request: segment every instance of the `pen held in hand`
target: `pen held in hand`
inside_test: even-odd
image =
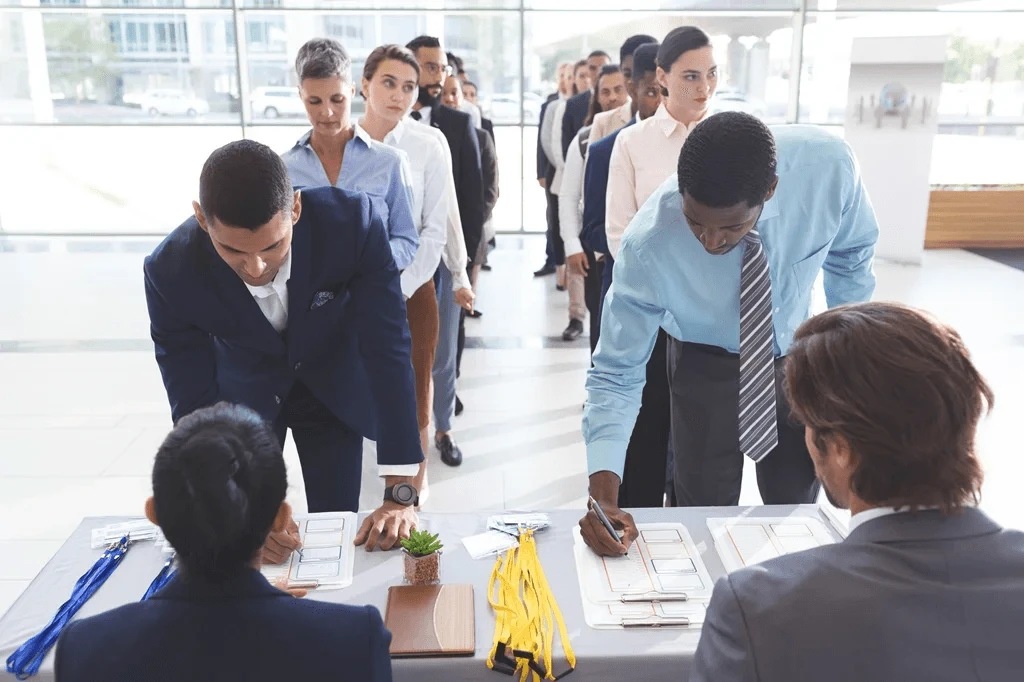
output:
[[[589,500],[590,505],[599,519],[612,537],[618,544],[623,544],[622,540],[597,501],[591,496]]]

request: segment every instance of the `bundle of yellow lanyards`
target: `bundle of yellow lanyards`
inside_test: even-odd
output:
[[[496,560],[489,584],[489,601],[496,614],[496,624],[492,649],[487,661],[488,668],[493,669],[497,666],[506,672],[511,672],[513,656],[515,672],[522,682],[556,679],[552,669],[555,629],[556,625],[570,671],[575,668],[576,660],[570,644],[564,620],[541,567],[532,530],[520,530],[519,547],[510,549]]]

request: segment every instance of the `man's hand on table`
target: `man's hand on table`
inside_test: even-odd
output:
[[[270,533],[262,549],[262,561],[266,564],[283,564],[290,556],[293,551],[301,548],[302,544],[300,539],[298,526],[294,519],[290,519],[284,531]]]
[[[418,517],[413,507],[408,507],[392,502],[385,501],[382,506],[365,518],[355,538],[355,545],[365,545],[367,551],[371,551],[378,547],[383,550],[389,550],[398,546],[400,540],[408,538],[412,529],[416,527]]]
[[[600,505],[604,513],[615,528],[624,532],[620,543],[613,539],[595,511],[591,508],[580,522],[581,534],[586,544],[596,553],[603,556],[622,556],[626,553],[639,534],[632,516],[618,508],[617,502],[620,480],[616,474],[608,471],[600,471],[590,476],[590,494]]]

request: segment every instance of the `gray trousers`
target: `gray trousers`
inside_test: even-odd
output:
[[[451,431],[455,408],[456,386],[456,366],[460,313],[460,309],[454,298],[452,274],[442,261],[439,266],[439,277],[437,290],[439,327],[438,340],[433,369],[434,394],[433,399],[433,408],[436,431],[445,432]]]
[[[681,342],[670,337],[668,341],[668,372],[671,408],[671,441],[674,455],[673,470],[677,506],[736,506],[739,501],[744,462],[744,457],[739,448],[738,407],[739,385],[739,356],[717,347]],[[779,444],[757,466],[758,487],[764,504],[795,504],[816,502],[820,488],[804,439],[804,427],[792,421],[783,391],[783,357],[776,360],[776,386]]]

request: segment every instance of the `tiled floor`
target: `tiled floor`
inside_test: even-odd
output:
[[[66,242],[0,240],[0,447],[0,613],[4,612],[84,515],[138,514],[148,493],[151,459],[171,421],[148,339],[148,324],[141,284],[141,260],[153,240]],[[467,412],[456,420],[456,433],[467,460],[458,470],[442,466],[433,452],[428,510],[581,507],[587,484],[580,421],[587,358],[586,341],[565,345],[559,338],[566,321],[565,295],[555,291],[553,277],[535,281],[530,272],[542,262],[542,238],[505,238],[491,258],[494,270],[483,275],[479,303],[483,318],[467,322],[471,348],[465,354],[460,391]],[[983,507],[1004,523],[1024,528],[1024,513],[1017,503],[1024,468],[1015,421],[1024,411],[1024,308],[1018,296],[1024,289],[1024,273],[963,251],[928,252],[923,268],[878,264],[878,298],[904,301],[931,309],[960,328],[997,393],[997,409],[983,427],[980,449],[988,471]],[[301,511],[304,507],[301,478],[293,446],[286,450],[292,480],[291,501]],[[381,485],[367,466],[362,506],[370,508],[381,495]],[[758,503],[758,493],[748,476],[741,502]],[[366,460],[374,458],[371,442]]]

